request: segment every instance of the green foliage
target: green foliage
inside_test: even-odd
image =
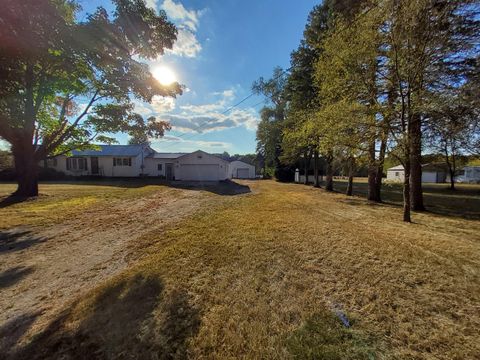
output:
[[[11,168],[13,165],[13,157],[10,151],[2,150],[0,150],[0,170],[5,170],[3,169]]]
[[[125,132],[135,136],[144,131],[147,137],[161,137],[169,125],[151,118],[144,121],[134,111],[132,99],[150,102],[154,96],[175,96],[183,92],[178,83],[167,86],[161,85],[151,74],[148,67],[140,59],[153,59],[164,53],[164,49],[172,47],[178,31],[161,10],[159,14],[146,6],[144,0],[114,0],[115,10],[111,14],[101,7],[81,21],[75,20],[79,5],[73,1],[59,0],[5,0],[0,18],[2,25],[0,32],[0,66],[2,73],[0,77],[0,136],[12,144],[14,152],[26,144],[33,145],[35,161],[49,155],[57,153],[59,148],[84,146],[96,140],[106,140],[106,133]]]

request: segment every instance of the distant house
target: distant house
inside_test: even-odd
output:
[[[422,165],[422,183],[442,183],[446,182],[447,176],[447,170],[445,164],[435,164],[426,164]],[[404,169],[403,165],[399,165],[394,167],[387,169],[387,176],[386,180],[393,182],[404,182]]]
[[[230,178],[245,179],[254,179],[256,175],[255,172],[255,166],[254,166],[238,160],[230,162],[229,167],[229,174]]]
[[[480,183],[480,166],[468,166],[464,167],[464,174],[462,177],[462,182],[469,183]]]
[[[149,146],[141,145],[99,145],[96,150],[73,151],[71,156],[60,155],[47,161],[47,166],[70,175],[77,176],[133,177],[144,176],[151,176],[160,177],[170,180],[201,181],[217,181],[230,179],[229,162],[200,150],[190,153],[161,153],[156,151]]]

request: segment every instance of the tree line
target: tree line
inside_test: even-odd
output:
[[[333,190],[334,163],[343,164],[349,177],[348,194],[352,195],[353,177],[358,166],[366,166],[368,170],[368,200],[381,202],[382,179],[385,159],[393,159],[404,167],[403,198],[403,221],[411,222],[410,210],[424,210],[422,186],[422,153],[435,151],[443,155],[452,178],[456,169],[456,159],[463,154],[480,154],[479,110],[480,70],[479,37],[480,2],[476,0],[449,1],[445,0],[326,0],[320,5],[315,6],[309,15],[301,44],[291,55],[291,66],[287,71],[275,67],[271,79],[260,78],[253,85],[254,91],[265,96],[269,103],[260,112],[261,119],[257,133],[257,151],[265,159],[265,163],[280,176],[285,167],[301,159],[306,169],[313,162],[315,186],[319,186],[319,158],[325,163],[325,190]]]

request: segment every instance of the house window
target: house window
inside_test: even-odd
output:
[[[113,158],[113,166],[131,166],[131,158]]]
[[[197,155],[197,158],[200,159],[202,158],[202,155]]]
[[[395,176],[397,177],[401,174],[399,172],[395,172]]]
[[[163,168],[163,164],[157,164],[157,169],[158,171],[162,171]]]
[[[87,170],[87,159],[85,158],[77,158],[73,157],[71,158],[67,158],[67,170]]]

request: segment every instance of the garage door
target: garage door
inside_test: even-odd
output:
[[[238,168],[237,171],[237,178],[242,179],[248,179],[249,177],[249,169],[247,168]]]
[[[219,164],[181,164],[180,171],[181,177],[179,179],[189,181],[216,181],[220,180],[219,175]]]

